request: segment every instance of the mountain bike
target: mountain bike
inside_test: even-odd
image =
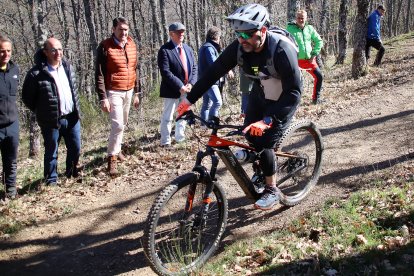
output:
[[[219,119],[215,118],[207,122],[190,111],[180,118],[187,120],[189,125],[193,125],[198,121],[212,131],[204,150],[198,151],[192,171],[180,176],[168,184],[157,196],[150,210],[142,239],[143,249],[152,269],[160,275],[178,275],[191,273],[201,266],[211,257],[218,247],[226,227],[228,215],[228,201],[223,188],[216,176],[220,158],[247,197],[255,201],[259,199],[264,188],[264,177],[259,165],[259,154],[252,146],[238,141],[242,134],[243,126],[220,124]],[[277,186],[279,190],[281,204],[288,206],[294,206],[304,200],[318,180],[321,172],[323,149],[322,138],[320,132],[313,122],[306,121],[297,121],[290,124],[275,148],[277,167]],[[243,162],[252,164],[253,174],[250,178],[243,166]],[[225,135],[219,135],[219,130],[228,129]]]

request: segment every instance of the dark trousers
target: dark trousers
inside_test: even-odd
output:
[[[19,123],[20,122],[16,121],[11,124],[5,127],[0,128],[0,149],[2,158],[3,168],[3,173],[2,180],[6,187],[6,194],[14,195],[16,192],[16,180],[17,162],[17,158],[19,139]]]
[[[374,64],[376,66],[380,65],[385,52],[385,48],[383,46],[381,41],[379,40],[371,39],[367,39],[366,45],[365,54],[367,61],[370,57],[370,48],[373,47],[378,50]]]
[[[247,126],[253,123],[261,120],[265,117],[265,113],[268,104],[277,105],[280,107],[275,109],[277,109],[279,113],[274,115],[277,119],[273,121],[271,128],[265,131],[262,136],[251,136],[250,133],[246,133],[246,138],[251,145],[259,152],[261,152],[260,159],[260,166],[265,176],[272,176],[276,171],[276,159],[274,151],[274,148],[281,138],[284,132],[288,127],[300,101],[300,94],[294,95],[293,94],[289,97],[282,97],[276,102],[264,99],[263,91],[255,85],[253,90],[249,96],[249,103],[247,109],[244,125]]]
[[[44,175],[46,184],[52,184],[56,183],[58,178],[57,169],[58,150],[59,142],[63,136],[67,150],[66,163],[66,170],[65,174],[68,178],[72,176],[80,157],[81,137],[81,129],[80,122],[75,112],[72,112],[71,114],[63,118],[59,119],[60,128],[52,128],[42,127],[41,130],[44,140],[45,153],[44,154]]]

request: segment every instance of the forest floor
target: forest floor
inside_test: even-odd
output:
[[[83,156],[85,171],[80,179],[61,182],[58,188],[39,187],[36,191],[29,191],[13,202],[3,201],[0,205],[1,217],[20,223],[19,230],[11,234],[0,233],[0,270],[3,275],[64,275],[68,274],[83,275],[153,275],[145,259],[140,240],[148,212],[156,195],[164,185],[177,176],[191,169],[198,146],[195,142],[175,146],[174,150],[166,150],[158,147],[158,138],[153,130],[138,140],[128,140],[127,151],[131,157],[121,165],[122,176],[110,180],[105,173],[105,164],[102,158],[96,158],[95,152],[104,152],[105,145],[91,142],[86,145]],[[229,222],[224,239],[226,245],[233,241],[280,229],[294,218],[316,209],[329,198],[336,197],[344,198],[354,191],[364,189],[360,177],[377,172],[401,163],[413,166],[414,152],[414,103],[413,99],[414,83],[414,35],[388,42],[382,67],[370,67],[368,75],[357,80],[351,79],[350,64],[325,69],[324,94],[325,104],[316,106],[309,104],[310,86],[304,93],[303,102],[296,117],[310,119],[317,124],[323,136],[325,148],[324,162],[320,182],[302,204],[291,208],[277,207],[265,212],[255,210],[251,202],[246,199],[233,178],[224,170],[220,170],[219,180],[225,187],[229,201]],[[19,168],[23,170],[35,161],[26,161]]]

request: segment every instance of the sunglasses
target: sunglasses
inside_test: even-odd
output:
[[[252,38],[252,36],[258,31],[256,30],[248,32],[240,32],[236,31],[235,33],[238,39],[239,38],[243,38],[245,40]]]

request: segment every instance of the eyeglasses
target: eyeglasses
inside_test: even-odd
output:
[[[56,54],[58,52],[63,52],[63,49],[61,48],[51,48],[53,49],[48,49],[48,52],[49,50],[52,54]]]
[[[235,33],[238,39],[239,38],[243,38],[245,40],[252,38],[252,36],[258,31],[256,30],[248,32],[240,32],[236,31]]]

